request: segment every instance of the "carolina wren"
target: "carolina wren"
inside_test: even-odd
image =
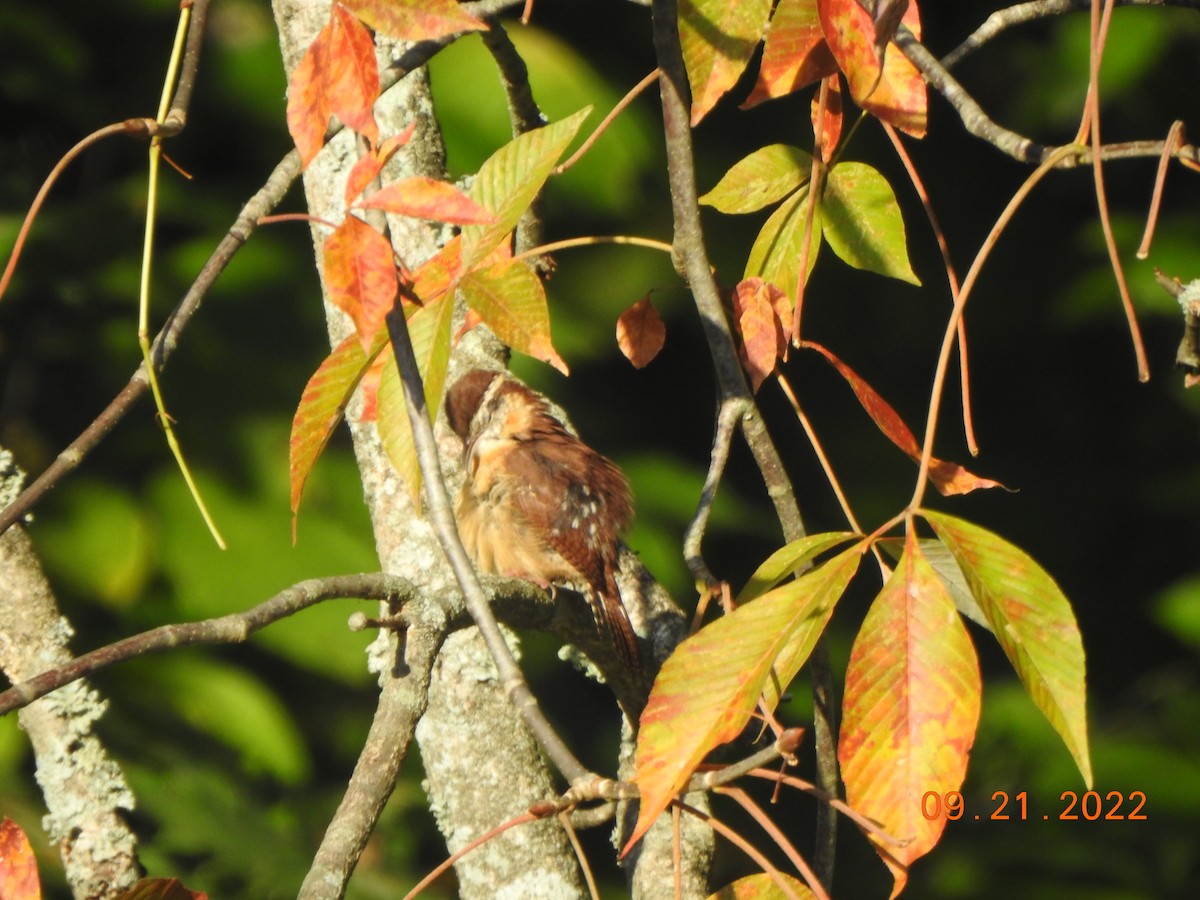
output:
[[[614,577],[619,551],[619,534],[628,526],[633,514],[630,487],[619,467],[574,436],[554,415],[545,399],[516,380],[496,371],[472,370],[454,384],[446,396],[448,422],[464,443],[465,480],[458,498],[456,516],[463,543],[481,571],[530,580],[544,586],[562,584],[578,590],[588,601],[599,629],[607,631],[627,662],[640,666],[638,646]]]

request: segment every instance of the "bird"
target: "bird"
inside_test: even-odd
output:
[[[633,518],[632,492],[620,467],[575,436],[554,413],[547,399],[506,373],[475,368],[458,379],[447,392],[445,405],[449,426],[463,440],[465,478],[457,500],[455,515],[464,546],[480,571],[528,580],[547,588],[562,585],[580,592],[588,602],[598,629],[608,634],[624,661],[640,667],[639,647],[616,582],[621,535]]]

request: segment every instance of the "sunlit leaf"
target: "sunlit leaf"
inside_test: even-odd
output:
[[[873,168],[860,162],[842,162],[829,169],[822,206],[822,222],[826,239],[835,253],[850,265],[917,285],[921,284],[909,264],[903,219],[893,191],[883,176]]]
[[[301,157],[302,165],[307,166],[322,148],[331,113],[331,108],[326,86],[328,71],[328,50],[332,27],[328,23],[318,34],[293,71],[288,86],[286,117],[289,131]]]
[[[552,346],[546,297],[541,281],[526,261],[510,260],[483,269],[469,272],[460,280],[460,289],[468,306],[476,312],[501,341],[513,349],[539,360],[547,362],[566,375],[568,367]]]
[[[40,884],[36,862],[31,846],[25,833],[17,823],[6,817],[0,823],[0,898],[7,900],[41,900]]]
[[[785,873],[777,872],[773,874],[760,873],[740,878],[710,895],[708,900],[794,900],[807,900],[815,896],[805,883]],[[783,881],[792,893],[785,892],[779,885],[778,881]]]
[[[463,269],[470,269],[489,255],[513,229],[542,187],[554,166],[571,142],[590,111],[588,107],[562,120],[522,134],[493,154],[481,167],[470,188],[469,197],[496,217],[492,224],[467,226],[461,233]]]
[[[289,447],[290,497],[293,516],[293,538],[302,493],[309,474],[343,416],[352,394],[362,378],[368,363],[368,358],[356,336],[351,334],[321,364],[306,385],[293,420]]]
[[[925,134],[927,101],[925,85],[920,74],[893,43],[888,45],[881,72],[875,45],[875,26],[869,13],[855,0],[819,0],[818,5],[823,31],[830,50],[848,81],[852,98],[867,111],[913,136],[920,137]],[[921,32],[917,3],[913,0],[905,11],[902,21],[918,38]]]
[[[379,434],[384,451],[407,485],[414,503],[419,503],[421,476],[412,430],[404,398],[404,391],[393,352],[390,347],[385,350],[377,396],[377,420]],[[414,311],[407,321],[414,354],[424,387],[426,409],[431,419],[436,416],[448,368],[453,300],[448,294]]]
[[[910,540],[899,564],[871,606],[855,640],[848,665],[838,755],[849,805],[879,823],[897,844],[869,834],[895,878],[894,898],[907,882],[907,868],[936,845],[946,824],[945,814],[931,820],[925,817],[921,799],[928,791],[941,795],[961,788],[980,713],[981,679],[975,650],[941,578],[926,561],[916,541]]]
[[[375,31],[399,39],[411,41],[434,40],[465,31],[487,30],[487,24],[470,15],[456,0],[339,0]]]
[[[368,184],[378,176],[382,169],[399,148],[407,144],[415,130],[416,122],[407,126],[404,131],[383,141],[379,147],[373,148],[354,164],[348,176],[343,198],[347,206],[351,205]]]
[[[772,144],[754,151],[733,165],[722,177],[714,188],[699,198],[700,203],[711,206],[724,213],[733,214],[753,212],[782,199],[808,181],[811,172],[812,156],[799,148],[783,144]]]
[[[989,621],[993,632],[1033,701],[1064,740],[1089,788],[1093,782],[1087,735],[1085,659],[1081,636],[1070,603],[1049,574],[1021,549],[981,527],[949,515],[923,510],[922,514],[955,557],[972,592]]]
[[[664,345],[666,333],[665,327],[657,311],[647,295],[620,314],[617,321],[616,334],[618,346],[623,354],[635,368],[643,368],[656,357]]]
[[[757,276],[779,288],[790,298],[796,297],[800,281],[800,265],[809,192],[805,184],[784,201],[769,217],[757,236],[749,254],[743,277],[749,278]],[[822,211],[819,204],[813,212],[805,279],[815,265],[821,243]]]
[[[413,176],[388,185],[362,201],[359,205],[365,208],[376,208],[402,215],[459,225],[481,225],[494,221],[494,216],[452,185],[443,181],[423,176]]]
[[[918,542],[922,556],[941,578],[960,613],[984,629],[991,632],[991,625],[974,597],[956,560],[945,544],[935,538],[920,538]],[[892,559],[899,559],[907,542],[905,538],[886,538],[877,542],[877,546],[886,551]]]
[[[325,78],[325,88],[328,94],[330,111],[345,125],[367,138],[373,146],[379,144],[379,134],[373,113],[373,106],[381,91],[373,38],[356,17],[339,3],[334,3],[330,23],[331,30],[328,51],[323,60],[328,68]]]
[[[746,725],[769,681],[776,686],[789,684],[812,647],[857,568],[866,544],[858,544],[840,553],[820,567],[735,609],[732,613],[713,622],[681,643],[660,670],[640,720],[634,775],[642,798],[638,820],[624,852],[628,851],[687,782],[696,767],[713,748],[736,737]],[[777,659],[790,646],[786,666]]]
[[[780,0],[771,19],[756,84],[741,108],[749,108],[766,100],[784,96],[821,79],[837,73],[837,65],[826,44],[817,9],[817,0]]]
[[[789,543],[772,553],[753,573],[737,596],[735,603],[739,606],[765,593],[790,576],[801,574],[801,570],[820,554],[858,536],[850,532],[830,532],[806,536]]]
[[[392,246],[382,234],[354,215],[347,215],[343,222],[324,242],[323,265],[327,290],[331,301],[350,316],[364,351],[369,349],[395,299],[399,284]]]
[[[742,0],[732,3],[727,0],[679,0],[679,36],[692,94],[691,125],[697,125],[717,102],[739,79],[764,32],[770,15],[771,0]]]

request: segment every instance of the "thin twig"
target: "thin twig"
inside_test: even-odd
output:
[[[1167,137],[1157,170],[1145,229],[1142,240],[1136,253],[1138,259],[1147,259],[1158,219],[1166,176],[1172,152],[1184,142],[1184,124],[1180,119],[1172,124]]]
[[[778,869],[759,851],[748,841],[712,814],[706,813],[681,801],[672,801],[684,812],[688,813],[702,821],[744,853],[760,868],[785,895],[793,900],[801,900],[795,889],[785,881]],[[812,886],[814,896],[821,900],[829,900],[828,896],[818,880]]]
[[[644,78],[621,99],[574,153],[566,160],[555,167],[552,171],[551,175],[560,175],[577,163],[602,135],[621,112],[638,96],[657,80],[661,73],[660,69],[656,68]]]
[[[705,563],[702,552],[702,543],[713,504],[729,455],[734,431],[747,406],[745,398],[727,398],[721,402],[710,457],[709,467],[696,510],[686,530],[683,545],[684,558],[689,570],[696,582],[711,586],[716,584],[717,580]]]
[[[23,681],[0,694],[0,715],[24,706],[67,684],[119,662],[150,653],[188,645],[242,643],[255,632],[272,623],[328,599],[355,598],[398,601],[412,595],[412,588],[403,579],[379,574],[365,574],[314,579],[299,582],[246,611],[200,621],[165,625],[115,642],[82,655],[63,665]]]
[[[931,199],[911,157],[893,126],[881,120],[881,124],[906,170],[921,202],[940,252],[950,289],[952,303],[956,302],[961,287],[944,232],[933,208]],[[960,393],[962,404],[964,435],[968,449],[973,457],[980,453],[974,430],[970,386],[968,351],[965,317],[959,319],[957,336],[960,368]]]
[[[1009,201],[986,238],[964,279],[963,284],[947,325],[936,367],[927,417],[919,471],[913,497],[909,505],[910,511],[919,508],[928,482],[928,473],[940,410],[941,398],[949,359],[957,332],[957,325],[983,266],[1003,231],[1033,188],[1064,158],[1077,152],[1077,147],[1069,145],[1055,151],[1035,169]]]
[[[759,804],[755,803],[742,788],[722,787],[716,791],[733,799],[757,822],[789,859],[807,883],[819,897],[823,893],[823,889],[810,866],[774,821],[766,814]]]
[[[293,150],[278,164],[265,183],[243,208],[223,239],[219,243],[180,302],[169,316],[153,342],[151,356],[157,371],[161,371],[176,346],[180,336],[220,274],[257,227],[258,219],[280,203],[301,170],[299,153]],[[54,462],[0,513],[0,534],[25,516],[39,500],[80,464],[149,389],[144,361],[132,375],[126,386],[91,424],[55,458]]]
[[[418,895],[464,856],[512,828],[538,820],[539,816],[531,812],[527,812],[511,820],[496,827],[474,839],[441,863],[427,875],[404,896],[403,900],[410,900]]]
[[[953,68],[970,54],[1010,28],[1033,21],[1070,12],[1086,10],[1091,6],[1091,0],[1034,0],[1034,2],[1022,3],[991,13],[986,21],[954,50],[942,58],[942,65],[948,69]],[[1117,0],[1117,6],[1176,6],[1200,9],[1200,0]]]

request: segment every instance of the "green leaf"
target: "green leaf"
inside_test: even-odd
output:
[[[772,213],[756,238],[749,255],[743,278],[758,276],[782,290],[793,304],[799,285],[799,271],[809,190],[805,184],[787,199]],[[820,204],[813,212],[806,276],[811,272],[815,264],[820,246],[823,214]]]
[[[421,475],[411,428],[404,399],[404,392],[393,351],[390,347],[382,351],[387,355],[383,365],[377,399],[377,418],[379,435],[386,454],[407,485],[415,503],[419,503]],[[445,385],[450,349],[451,322],[454,302],[449,294],[444,296],[416,310],[408,320],[408,327],[419,372],[422,377],[426,405],[431,419],[435,417]]]
[[[734,214],[753,212],[782,199],[808,181],[811,173],[812,156],[802,149],[783,144],[773,144],[758,149],[737,162],[725,173],[715,187],[699,199],[700,203],[711,206],[723,213]]]
[[[806,536],[790,543],[772,553],[753,573],[736,598],[736,604],[740,605],[761,595],[777,585],[786,578],[794,574],[818,555],[856,536],[853,532],[834,532]]]
[[[1063,739],[1089,788],[1093,782],[1087,735],[1085,658],[1080,633],[1069,601],[1048,573],[1018,547],[972,523],[941,513],[921,512],[956,559],[969,587],[1031,698]]]
[[[805,883],[785,873],[776,871],[772,874],[763,872],[740,878],[710,895],[708,900],[807,900],[816,896]],[[785,892],[778,883],[786,884],[789,890]]]
[[[829,169],[822,205],[822,221],[826,238],[834,252],[849,265],[917,285],[921,284],[909,264],[903,219],[893,191],[881,173],[866,164],[855,162],[842,162]]]
[[[645,833],[711,749],[736,737],[747,724],[770,680],[775,694],[793,678],[807,656],[854,573],[867,544],[860,542],[812,571],[740,607],[683,641],[661,668],[641,717],[634,774],[642,797],[639,817],[625,852]]]
[[[490,224],[464,227],[462,231],[462,266],[467,271],[488,256],[515,227],[520,218],[539,192],[555,165],[575,136],[592,108],[588,107],[561,121],[524,133],[497,151],[483,164],[471,185],[468,194],[472,200],[495,215],[497,220]]]
[[[466,273],[458,286],[467,305],[477,313],[503,343],[515,350],[552,365],[567,375],[567,366],[552,346],[549,315],[545,293],[541,281],[529,265],[520,260],[507,260],[487,268]]]
[[[265,772],[285,784],[297,784],[310,777],[312,766],[303,736],[280,700],[255,677],[225,662],[214,662],[201,658],[175,655],[168,665],[155,666],[155,688],[191,726],[214,737],[238,752],[245,767],[252,772]]]

